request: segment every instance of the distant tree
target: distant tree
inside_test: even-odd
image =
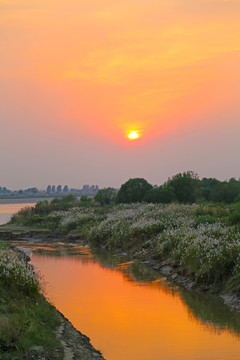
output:
[[[49,186],[48,184],[47,189],[47,193],[51,193],[51,189],[52,189],[50,184]]]
[[[166,185],[161,187],[151,189],[147,191],[144,197],[144,201],[152,203],[170,203],[174,201],[175,199],[174,187]]]
[[[60,193],[62,192],[62,187],[63,186],[59,185],[57,187],[57,192]]]
[[[82,203],[86,203],[90,200],[89,199],[87,195],[82,195],[80,199],[80,200]]]
[[[68,195],[62,197],[62,199],[63,202],[75,202],[77,201],[77,197],[75,195],[71,194]]]
[[[39,201],[35,206],[34,211],[35,213],[40,215],[47,214],[51,211],[51,207],[49,206],[49,202],[46,200],[42,201]]]
[[[116,198],[116,190],[113,188],[109,187],[107,188],[106,188],[99,190],[98,191],[94,198],[95,200],[95,201],[99,202],[102,206],[107,205],[108,205],[114,202]]]
[[[38,191],[39,190],[35,187],[31,188],[29,188],[23,191],[26,193],[29,194],[36,194]]]
[[[220,181],[214,178],[203,178],[200,182],[201,194],[205,200],[209,201],[212,193],[214,189],[220,182]]]
[[[235,198],[235,202],[240,202],[240,194]]]
[[[64,191],[65,193],[69,191],[68,186],[66,184],[63,189],[63,193]]]
[[[231,203],[237,201],[238,197],[240,194],[240,181],[237,180],[233,178],[228,181],[221,182],[215,187],[211,194],[211,198],[210,199],[215,202],[220,202]]]
[[[169,178],[166,184],[166,185],[171,186],[174,190],[175,196],[177,201],[181,203],[194,203],[198,198],[200,194],[200,181],[198,176],[199,175],[192,171],[188,171],[186,172],[180,173],[174,176],[170,179]]]
[[[55,185],[52,185],[51,189],[52,193],[55,193]]]
[[[125,183],[122,185],[117,195],[116,199],[118,203],[129,203],[142,202],[144,198],[144,197],[148,190],[152,189],[152,185],[148,183],[145,179],[141,178],[133,178],[135,179],[130,179]]]

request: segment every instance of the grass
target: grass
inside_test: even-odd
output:
[[[31,268],[13,251],[7,248],[6,244],[0,241],[0,338],[0,359],[30,359],[31,356],[44,354],[45,359],[57,360],[62,358],[62,348],[60,343],[56,336],[55,332],[60,324],[55,308],[47,302],[40,292],[38,281],[35,278]]]
[[[36,294],[33,296],[27,296],[13,285],[9,286],[0,282],[0,291],[1,295],[0,302],[0,359],[18,359],[25,356],[44,354],[47,359],[60,359],[62,352],[61,346],[54,332],[60,324],[60,321],[56,314],[56,310],[47,302],[42,295]]]

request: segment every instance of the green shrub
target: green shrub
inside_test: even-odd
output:
[[[17,214],[14,214],[11,218],[10,223],[13,223],[17,225],[22,225],[26,223],[31,217],[33,215],[34,209],[33,207],[24,207],[24,208],[20,210]]]
[[[240,225],[240,210],[236,211],[229,215],[228,220],[229,224],[232,225]]]
[[[194,215],[197,216],[206,216],[204,215],[214,216],[218,218],[221,218],[226,216],[229,214],[229,210],[226,207],[218,205],[215,205],[211,204],[213,205],[200,206],[195,210]]]
[[[197,219],[195,220],[193,225],[195,228],[202,224],[213,224],[217,222],[218,220],[218,218],[214,216],[208,215],[205,215],[197,217]]]
[[[208,206],[204,207],[202,206],[200,206],[195,210],[194,215],[199,216],[203,216],[208,215],[213,216],[214,214],[213,208]]]

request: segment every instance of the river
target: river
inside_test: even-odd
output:
[[[38,199],[32,198],[34,199],[20,199],[22,200],[16,199],[0,199],[0,225],[7,223],[11,218],[12,215],[17,212],[21,209],[25,207],[30,207],[35,205],[37,201],[43,200],[45,199]]]
[[[24,244],[34,249],[31,262],[44,277],[44,284],[48,297],[55,305],[73,324],[79,330],[90,337],[92,344],[101,351],[107,360],[155,360],[159,359],[168,360],[231,360],[240,358],[240,315],[235,313],[228,308],[219,297],[187,291],[171,284],[158,273],[141,264],[134,263],[102,251],[94,254],[87,248],[79,245],[49,244]]]
[[[73,324],[79,330],[90,337],[92,344],[101,351],[106,360],[240,360],[240,314],[234,312],[218,297],[186,290],[170,283],[158,273],[141,264],[131,262],[124,256],[119,257],[103,251],[93,253],[87,248],[77,244],[49,243],[31,243],[27,242],[20,245],[31,247],[33,251],[31,262],[44,278],[43,283],[47,297]]]

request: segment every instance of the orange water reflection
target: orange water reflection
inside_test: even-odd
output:
[[[80,256],[78,247],[74,246],[79,255],[71,256],[67,255],[59,256],[33,253],[32,262],[44,276],[45,280],[48,284],[48,295],[59,310],[82,332],[89,336],[94,346],[101,350],[106,360],[155,360],[159,359],[168,360],[208,359],[225,360],[239,359],[240,349],[240,342],[236,330],[235,335],[227,327],[213,326],[208,322],[204,323],[195,317],[193,311],[189,309],[184,301],[180,291],[171,289],[163,278],[147,282],[134,280],[133,274],[124,272],[132,263],[125,263],[112,269],[102,265],[94,259],[88,249],[83,248]]]
[[[0,204],[0,214],[10,214],[15,213],[22,209],[23,208],[27,207],[31,207],[35,205],[35,203],[17,203],[15,204]]]
[[[34,198],[32,201],[25,203],[23,198],[22,201],[18,199],[17,200],[13,199],[3,199],[1,200],[0,201],[0,225],[2,225],[10,221],[11,217],[14,213],[16,213],[23,208],[27,207],[31,207],[35,205],[36,202]],[[18,203],[13,203],[14,201],[18,201]]]

